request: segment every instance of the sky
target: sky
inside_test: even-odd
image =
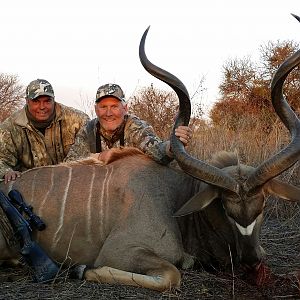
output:
[[[300,0],[254,0],[250,1],[234,0],[209,0],[205,1],[193,0],[180,1],[176,0],[105,0],[72,0],[53,0],[49,1],[23,0],[1,1],[0,9],[1,46],[0,51],[0,72],[18,75],[21,84],[25,86],[34,79],[41,78],[48,80],[52,85],[58,102],[84,110],[87,104],[93,105],[97,88],[103,84],[111,82],[121,84],[127,99],[139,88],[152,84],[156,87],[170,91],[169,87],[146,72],[140,63],[138,53],[139,42],[144,31],[150,25],[145,47],[147,55],[150,61],[177,76],[185,85],[192,96],[203,77],[206,90],[202,100],[208,110],[218,97],[218,88],[222,78],[222,67],[227,60],[251,56],[255,60],[259,60],[259,47],[270,41],[292,40],[296,42],[300,42],[300,24],[289,13],[300,15]]]

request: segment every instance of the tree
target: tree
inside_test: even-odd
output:
[[[24,105],[24,91],[23,86],[19,84],[18,75],[13,75],[2,73],[0,73],[0,122],[4,121],[7,117],[11,115],[12,113],[20,108]]]
[[[219,87],[221,96],[212,109],[210,113],[210,117],[214,125],[225,125],[227,128],[235,130],[240,129],[242,121],[245,127],[245,120],[248,121],[249,126],[253,126],[253,120],[260,122],[263,130],[268,131],[276,119],[271,102],[270,91],[270,85],[272,77],[282,62],[294,52],[298,48],[297,44],[287,41],[281,42],[276,43],[270,42],[260,48],[261,57],[259,63],[254,63],[248,58],[230,60],[225,63],[223,67],[223,81]],[[300,94],[300,76],[299,72],[295,71],[289,75],[285,85],[284,93],[294,110],[299,110],[300,106],[299,98]]]
[[[152,125],[153,128],[157,135],[163,139],[168,139],[174,124],[174,121],[178,111],[178,107],[179,103],[176,95],[173,91],[169,92],[155,88],[152,83],[151,86],[142,88],[136,92],[134,96],[132,96],[129,102],[129,108],[130,112],[136,115],[143,120]],[[198,124],[198,120],[203,114],[202,107],[200,103],[195,103],[193,107],[193,116],[191,119],[190,124]],[[200,91],[201,85],[196,89]],[[200,92],[195,91],[195,95]]]
[[[143,120],[151,124],[154,130],[160,137],[164,139],[169,137],[172,128],[173,122],[177,112],[178,108],[178,100],[173,92],[168,92],[154,88],[152,83],[151,86],[142,88],[136,92],[134,96],[130,98],[129,104],[129,108],[130,112],[136,115]]]
[[[260,48],[262,65],[264,72],[260,75],[265,79],[266,83],[270,84],[273,75],[285,59],[293,54],[299,48],[299,44],[292,41],[278,42],[276,43],[270,42]],[[299,112],[300,110],[300,100],[299,102],[300,94],[300,79],[299,66],[294,71],[290,73],[285,82],[284,88],[284,92],[285,96],[293,109]],[[269,86],[266,87],[269,88]]]

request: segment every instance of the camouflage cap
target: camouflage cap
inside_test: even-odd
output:
[[[114,84],[108,83],[110,84],[106,84],[99,87],[96,94],[96,98],[95,102],[99,102],[102,98],[110,96],[114,97],[120,100],[121,101],[125,102],[125,96],[120,86],[116,84]]]
[[[26,99],[34,99],[40,96],[49,96],[53,98],[54,98],[54,92],[52,86],[47,80],[41,79],[37,79],[31,82],[30,82],[26,89]]]

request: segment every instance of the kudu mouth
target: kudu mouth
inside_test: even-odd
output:
[[[186,152],[184,146],[175,135],[175,129],[180,125],[188,125],[191,112],[191,107],[190,98],[186,88],[182,82],[176,77],[170,73],[158,67],[149,61],[145,53],[145,41],[150,25],[144,33],[140,41],[139,52],[140,60],[145,69],[152,75],[167,84],[174,90],[178,97],[179,101],[179,110],[171,136],[171,148],[176,160],[180,166],[186,173],[205,182],[238,194],[241,188],[247,193],[251,193],[271,179],[277,176],[289,168],[299,159],[300,151],[300,123],[298,118],[284,98],[282,89],[286,78],[291,71],[300,64],[300,50],[290,57],[279,67],[272,80],[271,89],[272,104],[277,114],[290,133],[292,139],[289,145],[256,168],[241,187],[237,181],[222,170],[206,163],[191,156]]]

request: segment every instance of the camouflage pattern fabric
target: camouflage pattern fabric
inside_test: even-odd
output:
[[[53,89],[51,85],[47,80],[42,79],[38,79],[31,82],[30,83],[27,87],[26,90],[26,99],[34,99],[40,96],[49,96],[53,98],[54,98],[54,93]]]
[[[158,137],[156,135],[152,127],[144,121],[133,115],[128,115],[125,121],[124,134],[124,146],[138,148],[158,163],[166,165],[170,163],[173,159],[169,151],[169,141],[163,141]],[[65,160],[65,161],[69,161],[81,159],[88,157],[91,153],[95,153],[96,149],[95,145],[96,141],[96,125],[98,120],[97,118],[90,121],[91,122],[82,128],[76,137],[75,143],[71,148]],[[102,151],[109,149],[103,138],[101,138],[101,145]],[[120,138],[113,144],[112,148],[120,147]],[[92,130],[87,130],[90,125]]]
[[[19,242],[17,238],[7,217],[2,208],[0,206],[0,231],[2,234],[8,246],[8,247],[12,248],[18,246],[19,244]]]
[[[125,102],[125,96],[123,91],[119,85],[108,83],[110,84],[106,84],[99,87],[96,94],[96,100],[94,101],[98,102],[101,98],[109,96],[112,96],[120,100],[121,101]]]
[[[55,119],[46,129],[44,135],[33,127],[29,122],[26,115],[25,107],[15,113],[0,124],[0,179],[9,171],[15,170],[21,172],[34,167],[57,164],[63,162],[71,146],[75,140],[75,136],[79,130],[89,119],[87,115],[79,110],[56,103],[55,107],[56,113]]]

